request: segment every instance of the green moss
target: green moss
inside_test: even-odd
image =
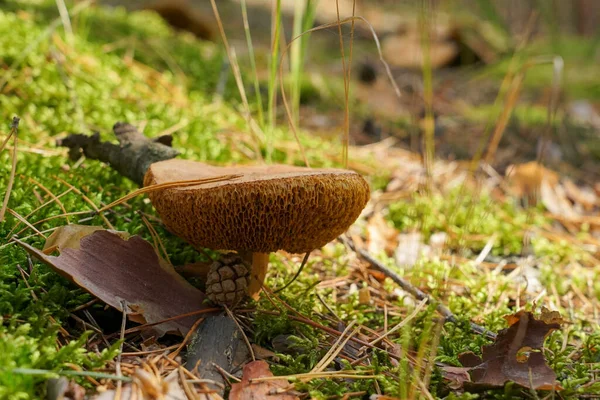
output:
[[[553,39],[541,39],[526,47],[521,51],[520,56],[522,60],[527,60],[542,56],[547,58],[553,56],[560,56],[564,61],[561,84],[565,92],[569,95],[576,98],[600,98],[600,80],[597,73],[596,57],[599,44],[597,38],[586,38],[579,36],[562,35]],[[533,66],[527,73],[524,83],[526,87],[539,89],[551,87],[554,77],[553,66],[549,64]],[[503,61],[493,64],[486,68],[484,75],[489,75],[501,79],[507,74],[510,63],[510,56]]]
[[[548,123],[548,110],[547,106],[535,105],[517,105],[512,112],[511,120],[518,122],[520,126],[529,127],[545,127]],[[479,105],[467,108],[464,113],[465,117],[474,122],[485,122],[497,119],[502,109],[490,104],[491,105]],[[557,125],[561,123],[563,118],[563,113],[559,111],[552,122]]]
[[[451,248],[477,252],[485,246],[492,236],[495,236],[493,247],[493,254],[501,255],[520,254],[523,247],[523,237],[529,225],[542,226],[545,222],[538,212],[526,212],[517,208],[513,203],[499,203],[491,199],[488,194],[483,193],[476,195],[455,190],[446,195],[416,193],[412,200],[394,203],[389,208],[389,218],[400,231],[407,231],[416,230],[423,233],[427,242],[431,234],[438,232],[445,232],[449,235],[447,245]]]

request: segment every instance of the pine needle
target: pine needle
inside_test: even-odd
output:
[[[97,210],[99,214],[137,196],[143,194],[154,191],[172,188],[199,185],[210,183],[232,180],[241,177],[241,173],[236,175],[227,175],[210,178],[177,181],[147,186],[136,190],[105,206]]]
[[[13,117],[11,128],[11,133],[8,135],[14,137],[14,141],[12,157],[12,166],[8,183],[2,206],[0,209],[0,222],[4,222],[4,217],[14,182],[15,175],[16,171],[17,159],[18,132],[18,130],[20,119],[19,117]],[[2,146],[8,141],[8,137]]]

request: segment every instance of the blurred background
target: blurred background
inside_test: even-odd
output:
[[[371,25],[357,19],[353,32],[349,23],[342,26],[346,60],[350,57],[349,133],[350,144],[364,145],[393,137],[395,145],[422,153],[426,114],[435,120],[433,135],[435,155],[445,158],[463,160],[486,156],[480,149],[498,140],[497,149],[489,160],[502,173],[512,164],[543,158],[547,164],[579,179],[595,180],[600,170],[596,167],[600,154],[599,136],[600,62],[600,3],[593,0],[547,0],[375,1],[323,0],[319,1],[219,0],[217,4],[225,34],[245,76],[245,89],[252,105],[256,103],[258,90],[264,100],[269,97],[272,61],[280,57],[291,97],[294,119],[303,129],[325,137],[341,137],[345,122],[344,64],[342,59],[337,25],[326,27],[296,41],[300,49],[286,51],[286,43],[303,31],[355,15],[364,17]],[[110,1],[103,3],[135,10],[145,9],[156,11],[173,26],[203,39],[223,43],[210,1]],[[381,44],[381,51],[400,92],[398,96],[380,59],[371,27]],[[285,125],[286,116],[279,100],[274,117]],[[234,79],[227,74],[221,74],[220,90]],[[273,53],[274,33],[277,27],[279,34],[278,48]],[[222,67],[227,70],[228,59],[224,55]],[[248,48],[248,33],[254,48]],[[504,126],[497,129],[499,119]]]

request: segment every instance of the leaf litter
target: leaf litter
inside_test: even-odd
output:
[[[44,251],[60,249],[60,256],[51,256],[17,239],[14,239],[32,255],[107,304],[122,312],[124,308],[129,318],[135,322],[153,324],[165,321],[152,327],[152,331],[161,336],[167,333],[176,333],[185,336],[200,316],[192,314],[210,308],[204,303],[205,295],[189,283],[175,271],[173,267],[159,257],[150,243],[135,235],[125,240],[122,233],[89,227],[69,225],[55,232],[48,240]]]
[[[286,393],[290,388],[290,384],[284,379],[278,379],[256,382],[251,381],[257,378],[273,377],[273,373],[270,371],[268,363],[260,360],[246,364],[243,369],[243,373],[241,382],[233,384],[231,390],[229,397],[230,400],[258,400],[262,399],[285,400],[300,400],[297,395]]]
[[[399,196],[399,198],[409,198],[412,191],[413,193],[422,182],[419,177],[425,174],[403,174],[402,167],[391,169],[394,171],[400,171],[394,173],[395,184],[402,182],[401,185],[405,190],[394,192],[388,184],[388,189],[383,195],[388,195],[388,199],[395,196]],[[575,207],[577,214],[582,213],[577,207],[578,203],[582,204],[586,203],[583,208],[586,212],[590,213],[597,209],[597,201],[595,206],[589,207],[589,196],[584,198],[583,196],[571,187],[567,187],[565,183],[565,191],[563,191]],[[374,273],[366,277],[360,272],[364,272],[364,269],[357,268],[352,270],[349,278],[345,280],[339,280],[338,282],[339,293],[343,293],[347,289],[343,286],[351,282],[355,286],[359,285],[369,279],[373,277]],[[404,310],[398,308],[390,303],[383,303],[381,296],[385,289],[377,286],[378,292],[373,291],[376,302],[373,309],[383,312],[381,308],[382,303],[393,312],[400,313],[404,313]],[[436,181],[436,185],[442,188],[446,188],[450,185],[444,181],[446,177],[434,174],[434,178]],[[377,243],[376,248],[384,248],[388,254],[390,245],[388,243],[382,242],[381,243]],[[447,174],[455,181],[464,181],[464,178],[452,172],[453,173]],[[492,267],[496,267],[502,269],[501,263],[494,265],[491,265],[495,263],[486,263]],[[135,370],[129,370],[129,375],[135,374]],[[406,158],[398,157],[398,160],[406,161]],[[406,176],[413,181],[408,182],[404,177]],[[457,164],[447,163],[445,165],[455,166]],[[581,189],[589,193],[586,187]],[[596,189],[596,193],[600,195],[600,190]],[[373,232],[373,237],[377,236],[377,232]],[[369,281],[369,285],[377,283],[375,282]],[[562,198],[559,200],[562,202],[564,197],[561,193]],[[561,303],[561,299],[558,299],[557,303]],[[517,323],[519,322],[513,322],[511,326]],[[384,237],[386,235],[379,235],[380,237]],[[557,219],[558,221],[559,216],[555,215]],[[417,247],[416,242],[413,247]],[[416,169],[421,168],[418,165]],[[554,182],[552,186],[557,185]],[[575,298],[576,302],[579,299]],[[386,313],[389,311],[387,308]],[[386,331],[387,327],[383,330]],[[450,169],[446,169],[447,172]],[[489,182],[485,182],[486,185]],[[572,216],[570,219],[574,219]],[[414,178],[416,175],[417,179]],[[353,259],[352,261],[357,261]]]
[[[158,257],[150,244],[135,236],[128,239],[118,237],[119,233],[100,230],[95,227],[78,228],[76,225],[69,228],[65,227],[59,229],[53,239],[53,235],[49,238],[49,242],[45,247],[47,253],[53,250],[60,250],[62,254],[58,257],[49,256],[33,248],[27,249],[34,255],[45,258],[39,258],[54,268],[62,268],[62,273],[77,283],[81,273],[82,266],[92,260],[102,266],[107,260],[99,261],[93,257],[103,256],[107,253],[106,249],[118,249],[118,253],[122,255],[120,263],[127,264],[124,260],[128,260],[135,255],[143,254],[142,259],[151,259],[152,268],[168,275],[174,273],[173,268]],[[376,217],[371,216],[368,223],[369,229],[369,234],[366,245],[371,245],[371,249],[376,249],[387,254],[410,253],[411,248],[416,251],[415,256],[408,265],[417,265],[421,258],[438,257],[449,249],[442,249],[447,239],[447,234],[443,232],[434,233],[428,241],[429,245],[425,245],[423,238],[415,237],[413,241],[407,240],[406,233],[399,233],[382,220],[380,216]],[[405,312],[385,300],[382,296],[382,288],[379,282],[386,278],[378,277],[367,286],[358,286],[364,282],[364,276],[360,272],[363,267],[359,267],[344,280],[339,280],[343,285],[338,287],[338,295],[340,299],[349,299],[343,293],[347,288],[358,287],[363,288],[358,291],[359,304],[377,309],[385,303],[391,313]],[[481,369],[486,362],[484,349],[484,358],[474,367],[457,367],[441,366],[442,373],[448,383],[448,387],[452,388],[475,387],[480,384],[469,373]],[[531,370],[537,378],[541,380],[541,385],[536,379],[534,384],[539,384],[539,389],[545,389],[555,382],[549,378],[552,371],[542,359],[541,363],[531,363]],[[438,180],[437,185],[444,191],[444,185],[455,187],[464,182],[467,176],[461,173],[457,168],[456,173],[449,176],[447,172],[433,176]],[[101,286],[94,289],[100,293],[110,293],[112,300],[100,296],[86,286],[82,285],[108,304],[122,311],[120,301],[124,299]],[[513,381],[527,388],[531,385],[522,385],[524,374],[520,371],[510,371],[505,375],[506,380],[497,386],[501,386],[508,381]],[[538,348],[531,346],[522,346],[526,349],[520,351],[526,355],[527,359],[535,361]],[[141,302],[133,298],[126,298],[128,308],[136,308],[136,304]],[[367,342],[370,335],[374,333],[361,326],[363,340]],[[122,282],[129,282],[128,291],[137,280],[130,280],[131,276],[126,276],[118,279]],[[407,186],[406,182],[400,182],[401,178],[397,174],[396,182],[397,188],[402,187],[405,191]],[[96,270],[92,279],[97,280],[105,279],[105,275]],[[258,387],[257,381],[253,385],[238,390],[253,390]],[[185,314],[185,310],[172,312],[170,317]],[[423,254],[419,249],[428,249],[428,246],[436,250],[432,253],[428,250]],[[102,271],[113,273],[115,269],[114,265]],[[153,319],[158,322],[170,318],[163,316]],[[381,195],[375,200],[386,201],[386,196]],[[284,387],[278,389],[272,387],[268,389],[277,393]],[[345,349],[341,354],[347,358],[349,354]],[[148,270],[140,270],[141,275],[148,274]],[[387,348],[392,343],[386,342],[383,347]],[[509,329],[519,322],[509,321],[512,325]],[[145,279],[139,280],[140,284],[146,284]],[[287,381],[283,380],[286,388],[290,386]],[[260,393],[265,389],[261,386],[257,391]],[[414,175],[409,175],[406,179],[414,179]],[[161,301],[160,304],[168,304],[170,301]],[[128,375],[134,374],[134,370],[129,370]],[[203,307],[200,300],[197,309]],[[540,339],[537,335],[534,329],[534,338]],[[145,321],[151,322],[145,314]],[[335,337],[335,330],[329,332]],[[193,318],[189,321],[193,323],[197,318]],[[546,335],[542,335],[541,339],[542,343]],[[495,380],[500,383],[501,376]],[[139,309],[144,310],[144,307],[138,305]],[[88,277],[84,274],[80,280]],[[302,323],[308,323],[307,317]],[[552,387],[557,389],[561,387],[557,385]],[[368,273],[373,277],[377,274]],[[408,186],[414,185],[414,180]],[[408,246],[402,251],[402,246]],[[499,343],[501,337],[494,343]],[[133,269],[141,267],[135,265]],[[194,289],[193,293],[200,292]],[[155,299],[155,293],[151,298]],[[188,331],[191,325],[187,325]],[[380,332],[375,338],[384,332]],[[357,355],[349,355],[353,358]],[[527,330],[527,335],[531,334]],[[270,381],[260,382],[265,383]]]
[[[543,347],[544,341],[551,332],[559,328],[564,322],[558,312],[543,309],[540,316],[536,317],[533,313],[522,310],[512,315],[505,317],[509,324],[509,327],[500,331],[494,343],[483,347],[482,356],[480,357],[471,352],[464,353],[459,356],[459,360],[470,374],[471,384],[474,388],[483,388],[502,387],[508,382],[513,382],[524,387],[536,390],[559,390],[563,388],[556,382],[556,374],[546,363],[543,353]],[[456,368],[452,368],[451,372],[456,372]]]

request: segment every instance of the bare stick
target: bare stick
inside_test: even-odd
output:
[[[361,249],[357,249],[352,241],[340,236],[338,240],[347,245],[354,251],[367,261],[373,267],[383,273],[397,284],[405,291],[418,300],[426,300],[427,304],[436,304],[436,309],[445,319],[445,320],[456,324],[458,320],[456,317],[449,309],[439,302],[404,279],[399,275],[385,266],[384,264],[374,258],[366,251]],[[492,339],[496,339],[496,334],[477,324],[470,322],[471,329],[475,332],[486,336]]]
[[[14,182],[15,175],[16,171],[17,157],[18,133],[18,130],[20,119],[19,117],[13,117],[11,125],[11,132],[8,137],[14,136],[14,142],[12,158],[12,166],[10,175],[4,199],[2,206],[0,210],[0,222],[4,221],[4,217]]]
[[[81,134],[72,134],[56,142],[60,146],[69,147],[71,159],[78,159],[82,152],[87,158],[100,160],[109,164],[122,175],[129,178],[140,186],[143,186],[143,177],[150,164],[176,157],[180,153],[171,147],[172,136],[166,135],[153,139],[147,138],[133,126],[122,122],[117,122],[112,129],[120,144],[100,141],[99,133],[89,136]]]

